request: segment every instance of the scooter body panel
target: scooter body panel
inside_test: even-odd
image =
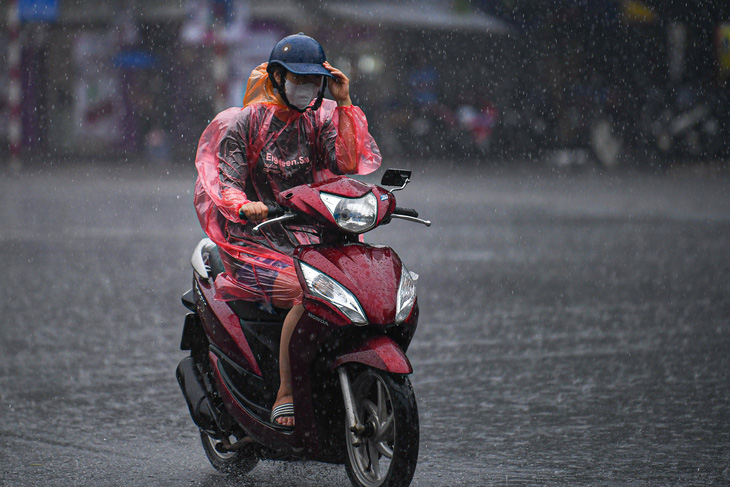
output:
[[[225,302],[215,299],[215,290],[210,282],[195,277],[196,302],[203,326],[209,341],[221,350],[238,364],[256,375],[261,376],[261,372],[253,353],[245,338],[240,324],[240,320]]]
[[[222,350],[216,348],[209,353],[209,359],[212,367],[217,388],[227,410],[248,435],[270,448],[282,454],[313,460],[328,462],[340,462],[338,456],[332,450],[324,447],[325,443],[337,442],[338,438],[322,438],[323,432],[317,427],[323,423],[322,418],[332,418],[331,409],[337,410],[341,405],[326,401],[312,391],[312,376],[317,375],[316,380],[320,387],[325,382],[336,388],[337,382],[335,373],[328,369],[323,377],[322,370],[316,375],[313,371],[313,363],[319,356],[321,351],[327,349],[326,345],[334,328],[326,325],[305,313],[294,332],[290,344],[290,358],[292,373],[292,388],[296,409],[297,427],[292,431],[286,431],[273,425],[261,417],[257,410],[258,404],[252,404],[247,397],[255,391],[242,390],[236,387],[236,382],[225,363],[231,357],[221,357]]]
[[[323,451],[321,434],[317,427],[319,417],[327,417],[330,404],[315,402],[318,398],[313,398],[311,383],[312,365],[329,338],[334,327],[324,323],[322,319],[310,313],[305,313],[294,332],[290,344],[290,358],[292,370],[292,385],[298,425],[293,431],[286,431],[271,424],[260,415],[261,406],[271,407],[256,400],[261,391],[240,387],[241,379],[230,370],[238,366],[259,375],[278,374],[278,370],[261,370],[242,330],[246,323],[242,323],[225,302],[214,300],[214,289],[203,280],[196,289],[196,298],[202,324],[210,343],[209,359],[217,389],[225,405],[226,409],[247,434],[268,447],[284,455],[327,462],[340,461],[330,452]],[[331,370],[328,377],[318,377],[320,381],[330,381],[336,385],[336,376]]]
[[[397,294],[402,270],[402,263],[395,251],[388,247],[375,246],[359,243],[350,243],[346,245],[330,245],[322,244],[298,247],[295,253],[295,257],[319,270],[344,286],[354,294],[363,308],[370,324],[385,325],[393,323],[395,319]],[[299,280],[303,282],[302,275]]]
[[[411,374],[413,371],[411,364],[407,357],[399,345],[389,337],[381,335],[369,338],[359,345],[337,357],[332,365],[334,369],[344,364],[355,362],[392,373],[401,374]]]
[[[387,216],[395,207],[396,202],[392,194],[380,187],[367,184],[351,178],[335,178],[318,183],[298,186],[283,193],[283,200],[287,206],[291,206],[299,212],[307,215],[312,219],[330,225],[336,226],[333,216],[325,207],[320,197],[320,193],[332,193],[343,197],[354,198],[362,197],[368,193],[374,193],[378,206],[378,216],[374,226],[380,225]]]

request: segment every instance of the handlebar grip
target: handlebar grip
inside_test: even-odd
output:
[[[418,213],[415,209],[399,207],[395,207],[393,214],[395,214],[407,216],[415,218],[418,218]]]
[[[286,211],[282,206],[275,204],[273,205],[266,205],[268,213],[266,218],[269,219],[278,217],[284,215]],[[246,219],[246,217],[242,210],[243,209],[239,209],[239,217],[242,219]]]
[[[286,211],[284,210],[286,209],[281,206],[277,205],[267,205],[268,214],[267,217],[269,219],[279,217],[284,215]]]

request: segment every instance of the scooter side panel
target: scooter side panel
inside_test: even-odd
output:
[[[301,438],[303,448],[309,458],[317,460],[329,461],[320,457],[320,433],[316,428],[315,409],[327,408],[327,404],[316,404],[312,395],[311,372],[312,364],[318,354],[331,335],[332,328],[311,312],[306,311],[298,323],[291,338],[289,349],[292,375],[292,386],[295,406],[296,432]]]
[[[209,340],[229,357],[254,374],[261,376],[261,372],[255,359],[254,355],[245,338],[238,318],[228,305],[223,301],[215,299],[215,289],[211,284],[195,280],[199,293],[200,300],[197,304],[201,314],[202,322]]]
[[[299,434],[282,432],[273,429],[257,419],[252,412],[246,411],[245,406],[238,402],[221,375],[219,359],[212,351],[209,355],[218,391],[225,405],[227,411],[233,416],[234,420],[242,426],[248,435],[277,451],[285,454],[301,456],[302,452],[299,446]]]

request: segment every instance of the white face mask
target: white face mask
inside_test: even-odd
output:
[[[298,85],[288,80],[285,81],[285,88],[286,96],[290,104],[303,111],[309,105],[313,98],[317,96],[320,87],[311,83],[306,83]]]

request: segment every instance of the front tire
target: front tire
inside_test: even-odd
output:
[[[251,471],[257,464],[259,460],[253,445],[248,445],[234,452],[221,452],[215,447],[223,442],[219,439],[214,438],[201,428],[200,433],[201,441],[206,455],[211,465],[219,471],[227,474],[238,475],[243,475]],[[231,436],[228,443],[233,443],[237,440]]]
[[[375,369],[366,369],[357,374],[352,384],[352,389],[355,411],[358,422],[368,427],[368,431],[359,438],[352,432],[346,422],[346,436],[347,452],[346,465],[348,476],[355,487],[403,487],[409,485],[415,472],[419,447],[419,427],[417,407],[414,392],[407,376],[391,374]]]

